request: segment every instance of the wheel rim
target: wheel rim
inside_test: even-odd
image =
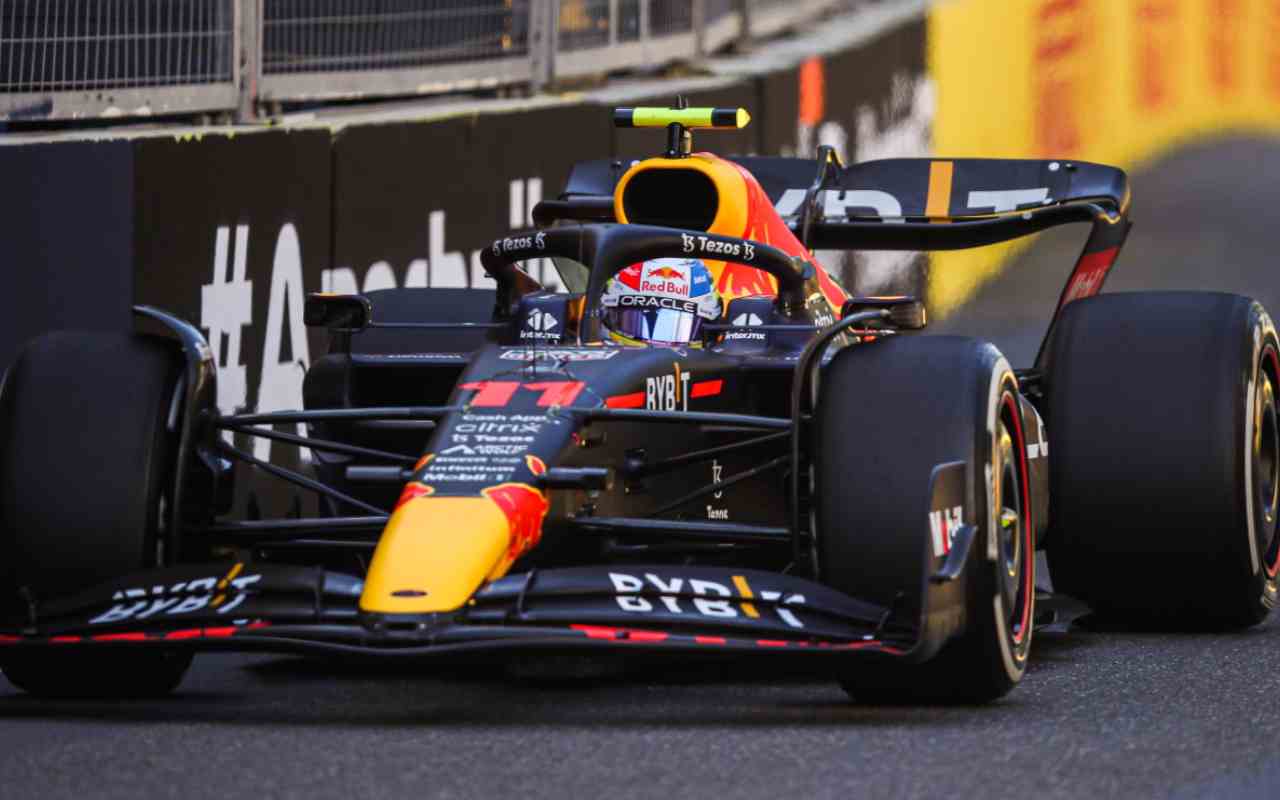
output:
[[[994,477],[998,477],[995,487],[996,528],[999,589],[1010,637],[1018,659],[1025,658],[1032,623],[1031,611],[1034,600],[1031,530],[1025,444],[1017,402],[1011,393],[1004,398],[995,445]]]
[[[1280,368],[1274,348],[1267,346],[1259,367],[1254,400],[1254,433],[1252,449],[1254,488],[1260,529],[1257,536],[1265,557],[1268,575],[1274,577],[1280,564],[1280,538],[1276,534],[1277,508],[1280,503],[1280,418],[1277,414],[1275,376]]]
[[[1020,522],[1022,515],[1016,457],[1012,437],[1006,426],[1001,424],[998,442],[1000,473],[999,499],[997,513],[997,533],[999,544],[999,561],[1001,568],[1002,588],[1008,609],[1016,605],[1020,573],[1021,539]]]
[[[1277,472],[1280,466],[1280,435],[1277,425],[1277,417],[1274,401],[1274,389],[1270,376],[1264,371],[1259,382],[1257,403],[1259,408],[1254,444],[1254,459],[1258,468],[1255,473],[1260,508],[1267,523],[1272,524],[1276,518],[1277,488],[1280,484],[1280,476]]]

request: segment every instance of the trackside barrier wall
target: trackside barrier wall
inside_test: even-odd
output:
[[[134,263],[132,186],[134,177],[133,148],[126,140],[94,142],[46,143],[0,148],[0,235],[4,243],[0,258],[0,373],[8,367],[22,342],[53,327],[76,327],[92,329],[124,329],[129,325]]]

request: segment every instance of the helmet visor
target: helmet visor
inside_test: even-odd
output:
[[[688,344],[698,337],[703,320],[695,313],[667,308],[645,309],[612,307],[604,309],[603,322],[609,329],[631,339],[660,344],[682,345]]]

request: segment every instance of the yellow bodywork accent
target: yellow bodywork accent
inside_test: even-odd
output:
[[[751,119],[749,113],[743,108],[736,109],[733,126],[717,125],[713,122],[713,113],[716,109],[709,107],[679,109],[656,107],[639,107],[632,109],[631,124],[635,127],[665,127],[676,122],[688,128],[704,128],[735,127],[739,129],[746,127]]]
[[[486,497],[421,497],[404,504],[393,513],[378,543],[367,576],[360,602],[361,611],[390,614],[446,612],[461,608],[484,582],[501,576],[512,562],[507,558],[511,535],[508,519],[497,505]]]
[[[936,221],[944,221],[949,217],[954,168],[954,163],[950,161],[933,161],[930,165],[929,183],[927,196],[926,215]]]
[[[237,562],[222,579],[218,582],[217,586],[218,590],[225,589],[229,582],[239,575],[239,574],[243,569],[243,563]]]
[[[748,192],[746,182],[738,168],[731,163],[710,154],[699,153],[683,158],[651,158],[640,161],[627,170],[619,180],[614,195],[615,218],[621,223],[628,223],[623,203],[623,197],[632,178],[639,173],[656,170],[679,170],[700,172],[709,178],[717,190],[717,211],[707,233],[737,237],[743,235],[748,223]]]
[[[754,596],[744,576],[738,575],[733,575],[732,580],[740,595],[749,601]],[[753,603],[744,601],[740,604],[745,615],[751,618],[759,618],[759,614]]]

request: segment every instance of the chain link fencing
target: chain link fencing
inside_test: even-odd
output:
[[[235,7],[229,0],[0,0],[0,119],[65,118],[201,111],[236,107],[235,32]]]

